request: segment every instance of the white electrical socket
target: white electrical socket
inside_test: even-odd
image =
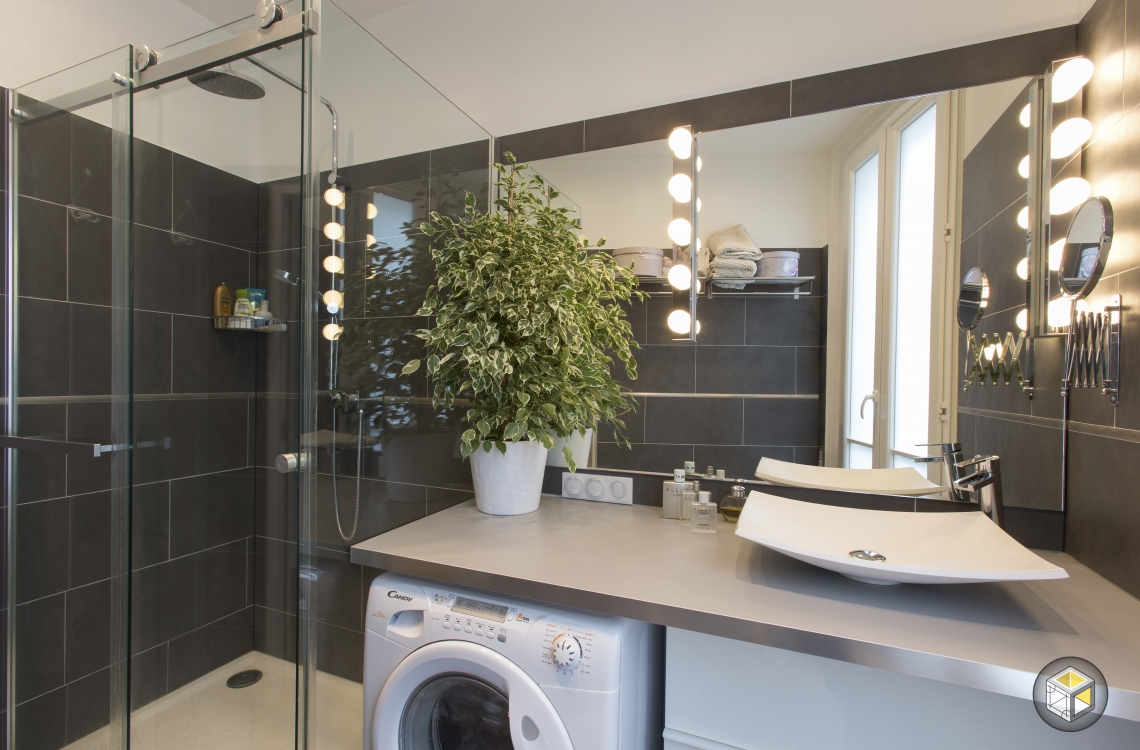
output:
[[[632,504],[633,485],[632,478],[626,477],[564,472],[562,472],[562,497],[620,504]]]

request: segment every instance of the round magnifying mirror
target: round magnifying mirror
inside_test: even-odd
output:
[[[1063,249],[1059,271],[1061,290],[1065,298],[1078,299],[1086,297],[1096,285],[1104,269],[1113,237],[1113,215],[1110,201],[1101,197],[1092,197],[1083,203],[1072,220]]]
[[[990,290],[987,276],[983,269],[975,266],[967,272],[961,284],[957,310],[958,323],[961,330],[971,330],[977,326],[987,305]]]

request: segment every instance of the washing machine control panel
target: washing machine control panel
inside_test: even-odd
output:
[[[529,627],[530,617],[519,612],[519,608],[452,593],[435,593],[432,598],[433,609],[437,610],[438,614],[433,613],[432,619],[439,622],[439,626],[445,631],[451,631],[451,635],[466,636],[476,639],[483,639],[495,643],[507,643],[510,633],[519,624]]]
[[[543,650],[543,662],[551,666],[556,673],[566,676],[579,672],[584,675],[593,673],[594,651],[594,633],[588,630],[566,626],[553,622],[547,622],[544,629]]]

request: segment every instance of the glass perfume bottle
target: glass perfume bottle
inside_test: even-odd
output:
[[[717,505],[711,502],[711,492],[702,490],[699,494],[699,501],[691,504],[690,517],[690,531],[700,533],[716,533],[718,516]]]
[[[673,481],[663,481],[662,510],[662,517],[669,519],[679,519],[681,515],[681,506],[684,499],[684,493],[690,486],[685,477],[685,471],[681,469],[675,469]]]
[[[680,508],[680,516],[679,521],[682,526],[690,526],[690,512],[693,505],[699,502],[699,481],[693,481],[688,488],[684,491]]]
[[[746,500],[746,491],[744,486],[740,485],[733,485],[730,489],[729,494],[723,497],[720,503],[720,512],[726,521],[734,523],[738,520]]]

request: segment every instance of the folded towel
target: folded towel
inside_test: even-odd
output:
[[[750,278],[756,275],[757,265],[754,261],[740,258],[730,258],[720,255],[713,260],[711,266],[713,275],[719,280],[712,281],[714,285],[722,288],[743,289],[747,285],[722,281],[718,279],[739,278]]]
[[[742,248],[725,247],[715,256],[718,258],[730,259],[759,260],[763,254],[761,251]]]
[[[738,224],[728,228],[720,230],[708,236],[706,243],[714,256],[720,255],[722,251],[728,248],[757,252],[758,249],[743,224]]]

